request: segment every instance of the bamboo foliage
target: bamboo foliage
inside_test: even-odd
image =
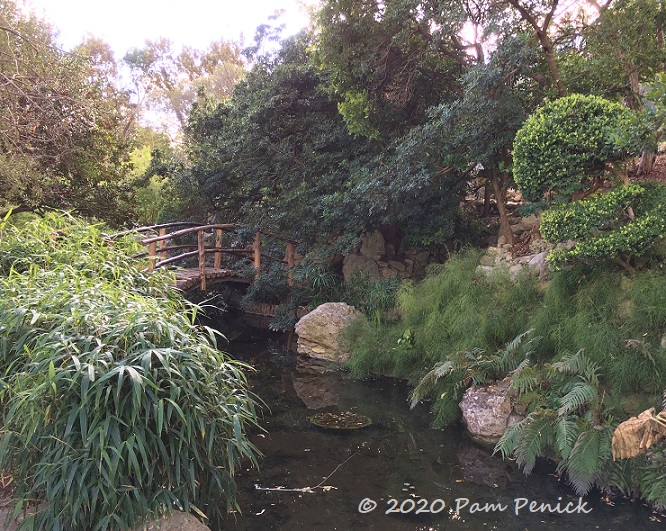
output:
[[[256,464],[257,450],[245,437],[245,430],[257,422],[256,400],[248,393],[244,372],[250,368],[217,351],[214,331],[194,324],[198,307],[189,305],[168,289],[168,277],[158,272],[146,275],[128,261],[127,242],[110,251],[95,228],[53,216],[19,231],[5,226],[0,249],[0,379],[3,425],[0,431],[0,468],[11,471],[17,479],[18,513],[30,505],[22,529],[126,529],[177,508],[203,516],[225,503],[234,508],[234,475],[241,458]],[[69,237],[53,240],[49,235],[64,231]],[[27,249],[35,259],[28,263]],[[32,505],[46,499],[48,504]]]

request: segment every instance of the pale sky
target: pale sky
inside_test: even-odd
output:
[[[294,34],[308,24],[308,16],[302,4],[313,4],[311,0],[222,0],[30,0],[24,0],[41,17],[48,21],[60,31],[60,44],[67,50],[81,42],[88,33],[107,41],[114,50],[116,58],[121,58],[131,47],[143,47],[145,40],[155,40],[162,36],[168,38],[176,44],[176,48],[187,45],[200,49],[206,48],[210,42],[222,39],[238,41],[242,33],[246,45],[252,43],[255,28],[262,23],[268,23],[268,17],[281,8],[287,12],[277,22],[287,24],[283,36]]]

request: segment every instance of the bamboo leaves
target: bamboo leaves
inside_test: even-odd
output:
[[[215,349],[215,336],[192,322],[193,310],[170,292],[163,277],[145,277],[117,247],[117,256],[108,252],[98,233],[77,222],[49,216],[26,232],[5,228],[0,253],[0,275],[7,271],[12,281],[0,282],[0,380],[5,406],[0,446],[0,465],[19,477],[17,495],[23,500],[46,499],[49,503],[23,522],[23,528],[124,529],[137,525],[150,515],[160,515],[176,507],[186,510],[215,510],[222,498],[233,507],[233,471],[238,460],[245,458],[256,464],[256,448],[246,439],[245,431],[257,422],[255,399],[248,393],[243,372],[247,367],[231,360]],[[55,228],[66,229],[71,239],[53,248],[50,236]],[[22,252],[28,247],[45,251],[32,265],[26,266]],[[86,253],[78,252],[85,242]]]

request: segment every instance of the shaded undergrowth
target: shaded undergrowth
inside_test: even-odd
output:
[[[430,400],[434,426],[443,426],[459,418],[458,402],[468,386],[509,377],[513,397],[526,407],[526,419],[509,430],[496,449],[506,456],[513,455],[528,473],[539,455],[557,459],[560,472],[580,494],[594,487],[613,486],[627,494],[639,493],[649,500],[666,505],[666,464],[663,445],[645,456],[616,463],[610,457],[610,437],[616,425],[650,407],[659,407],[666,384],[666,272],[661,266],[631,274],[608,268],[581,267],[552,274],[551,280],[545,286],[527,271],[512,282],[507,271],[497,271],[490,275],[476,272],[480,254],[473,251],[451,258],[447,263],[430,270],[428,278],[419,284],[404,283],[397,296],[401,318],[397,323],[384,320],[359,319],[346,330],[345,341],[352,355],[348,366],[356,378],[378,372],[408,379],[416,386],[411,401]],[[527,342],[528,351],[517,351],[520,342]]]

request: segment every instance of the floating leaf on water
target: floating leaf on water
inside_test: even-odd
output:
[[[309,418],[310,422],[317,426],[328,429],[332,429],[349,430],[363,428],[372,424],[372,420],[369,417],[348,411],[338,413],[318,413]]]

